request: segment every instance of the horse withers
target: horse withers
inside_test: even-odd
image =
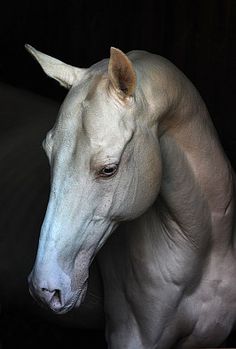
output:
[[[30,291],[32,295],[57,313],[62,314],[81,304],[86,297],[90,266],[95,258],[101,274],[104,294],[104,309],[106,317],[106,336],[109,348],[125,348],[129,349],[209,347],[221,345],[234,327],[236,318],[236,285],[234,226],[235,215],[233,170],[221,146],[205,105],[195,87],[175,66],[162,57],[142,51],[131,51],[127,55],[118,49],[112,47],[110,57],[86,69],[76,68],[44,54],[27,45],[28,50],[40,64],[45,72],[70,91],[60,109],[57,121],[46,137],[43,144],[51,166],[51,191],[47,211],[41,230],[36,260],[29,278]]]

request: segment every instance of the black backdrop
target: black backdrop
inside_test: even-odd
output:
[[[41,1],[23,0],[14,2],[5,0],[0,6],[0,81],[20,88],[26,89],[61,102],[66,94],[65,90],[54,81],[47,78],[36,63],[24,49],[24,44],[29,43],[39,50],[75,66],[86,67],[109,55],[110,46],[115,46],[126,52],[133,49],[142,49],[165,56],[178,66],[192,81],[197,87],[206,103],[219,134],[224,148],[234,167],[236,168],[235,103],[236,89],[235,85],[236,67],[236,0],[158,0],[128,3],[126,2],[73,0],[63,1],[55,0]],[[34,330],[27,327],[28,332]]]

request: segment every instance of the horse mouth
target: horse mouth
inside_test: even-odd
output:
[[[88,283],[87,280],[83,285],[80,290],[76,292],[76,293],[69,302],[62,306],[63,307],[58,308],[54,306],[53,302],[50,302],[49,307],[53,312],[59,315],[62,315],[72,310],[73,308],[78,307],[84,302],[86,296]]]
[[[86,295],[87,291],[88,281],[86,280],[80,290],[76,291],[74,295],[71,297],[69,301],[67,301],[62,305],[58,307],[58,300],[56,300],[52,299],[49,304],[46,305],[55,313],[59,315],[64,314],[72,310],[73,308],[78,307],[84,302]]]
[[[56,314],[61,315],[65,314],[70,311],[75,307],[76,301],[76,300],[71,302],[67,305],[65,305],[59,308],[54,307],[53,304],[50,303],[48,306],[50,310],[54,312]]]

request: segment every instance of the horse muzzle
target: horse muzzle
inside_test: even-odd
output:
[[[80,305],[84,300],[86,294],[87,288],[87,280],[83,283],[82,287],[75,291],[71,291],[71,288],[61,282],[46,282],[45,280],[41,280],[36,277],[33,271],[32,271],[28,278],[29,287],[29,291],[32,297],[42,306],[46,307],[50,309],[57,314],[63,314],[69,311],[75,307],[75,305]]]

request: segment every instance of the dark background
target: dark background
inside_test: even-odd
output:
[[[33,223],[23,230],[32,235],[35,230],[34,247],[27,261],[29,265],[33,259],[37,241],[38,233],[46,204],[48,189],[48,169],[42,154],[38,154],[43,163],[38,171],[28,172],[27,161],[24,166],[18,160],[23,156],[27,159],[28,153],[37,154],[44,133],[55,120],[55,111],[67,92],[54,81],[46,77],[39,66],[23,48],[27,42],[41,51],[75,66],[87,67],[109,55],[110,46],[115,46],[126,52],[133,49],[142,49],[164,56],[169,59],[186,74],[199,90],[208,107],[226,153],[236,169],[235,103],[236,51],[236,0],[174,0],[163,0],[134,2],[130,5],[126,2],[72,0],[64,1],[38,1],[22,0],[3,4],[0,13],[0,81],[3,85],[0,90],[1,140],[0,154],[4,152],[4,166],[1,162],[2,178],[9,178],[7,170],[13,174],[14,168],[18,168],[23,178],[16,183],[21,186],[25,186],[25,194],[28,189],[26,183],[30,176],[36,176],[30,189],[32,193],[40,193],[41,204],[35,206]],[[49,347],[66,347],[72,338],[79,338],[84,344],[80,347],[87,348],[92,336],[95,343],[104,343],[103,333],[97,332],[86,332],[58,326],[36,316],[14,301],[7,299],[3,305],[1,319],[3,348],[14,348],[14,340],[28,347],[45,345],[45,337],[52,338],[46,341]],[[12,202],[19,203],[20,198],[9,198],[18,176],[15,172],[1,200],[1,216],[4,223],[4,236],[14,235],[20,225],[12,219],[11,208]],[[48,118],[44,115],[43,104],[48,102],[48,98],[55,100],[55,107]],[[22,212],[16,211],[23,227],[28,207],[25,200],[21,200]],[[36,111],[27,104],[30,98],[34,104],[34,94],[42,96]],[[228,345],[236,345],[233,333],[228,341]],[[12,153],[7,157],[6,153],[7,144],[11,144]],[[6,260],[6,267],[4,271],[5,278],[11,267]],[[36,142],[28,138],[25,130],[29,130]],[[32,94],[28,95],[24,90],[30,90]],[[4,292],[8,294],[7,285]],[[39,188],[37,180],[42,184]],[[14,290],[17,294],[17,285]]]

